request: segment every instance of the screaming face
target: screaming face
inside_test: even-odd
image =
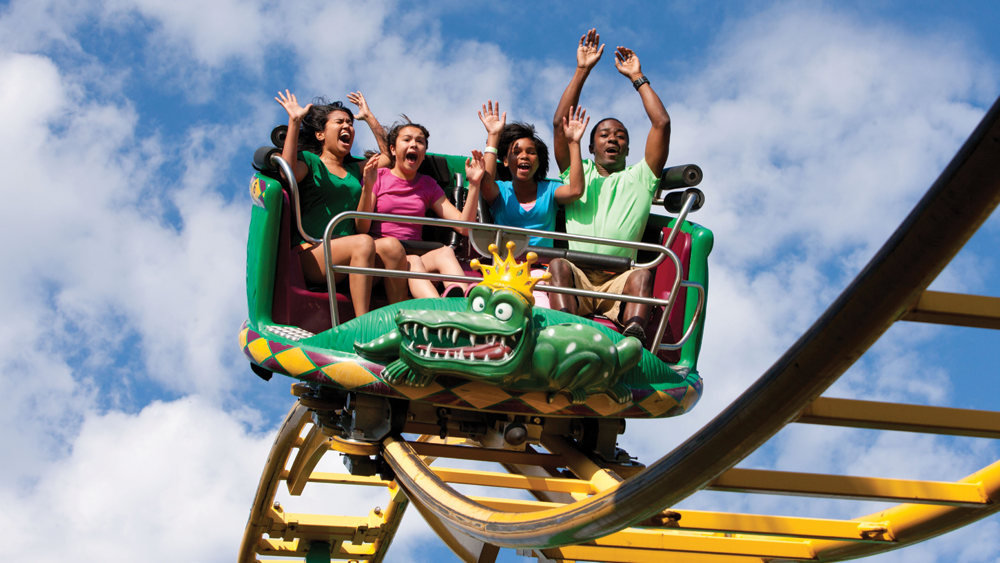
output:
[[[521,138],[511,145],[504,159],[504,166],[509,169],[512,179],[520,181],[525,181],[532,180],[539,166],[539,161],[536,144],[531,138]]]
[[[412,126],[402,127],[391,149],[392,153],[396,160],[396,167],[406,175],[415,174],[423,161],[427,150],[427,140],[420,128]]]
[[[353,122],[353,116],[342,111],[333,111],[328,117],[326,124],[322,133],[317,133],[317,139],[321,141],[324,145],[324,149],[340,156],[344,156],[350,154],[355,134]]]
[[[624,168],[626,158],[628,154],[629,141],[627,131],[622,123],[614,119],[607,119],[597,124],[594,139],[590,149],[596,164],[607,170],[616,171]]]

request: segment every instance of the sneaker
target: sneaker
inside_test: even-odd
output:
[[[646,335],[644,329],[637,323],[632,323],[626,327],[622,333],[623,336],[629,337],[629,336],[637,338],[641,342],[645,343],[646,339]]]

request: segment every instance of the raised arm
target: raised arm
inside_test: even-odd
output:
[[[285,109],[289,117],[288,127],[281,156],[291,166],[295,176],[296,182],[300,182],[308,172],[307,164],[298,160],[298,138],[302,120],[308,113],[313,104],[304,107],[300,107],[295,96],[286,89],[285,93],[278,92],[278,97],[274,98]]]
[[[469,182],[468,194],[462,211],[460,211],[443,196],[432,204],[431,208],[440,218],[469,222],[475,222],[477,212],[480,186],[485,170],[485,165],[483,153],[473,149],[471,158],[466,160],[466,176]],[[464,236],[468,235],[468,228],[454,228],[458,233]]]
[[[377,179],[377,171],[379,167],[380,155],[374,155],[366,163],[363,172],[363,187],[358,206],[357,211],[362,212],[370,212],[374,211],[374,185]],[[366,234],[370,231],[371,220],[367,219],[355,218],[355,228],[358,233],[362,234]]]
[[[362,93],[360,91],[350,93],[346,96],[350,102],[358,106],[358,113],[354,115],[355,121],[362,121],[366,122],[377,142],[380,154],[379,164],[379,168],[388,167],[390,162],[387,135],[384,127],[380,124],[371,111]]]
[[[577,66],[575,72],[561,98],[557,107],[553,120],[554,140],[553,149],[557,165],[561,174],[570,166],[569,147],[562,126],[562,119],[570,117],[570,108],[578,105],[580,95],[584,84],[592,69],[600,59],[603,53],[604,45],[600,44],[600,37],[595,29],[590,29],[580,40],[577,50]]]
[[[478,114],[488,133],[487,146],[497,149],[500,135],[505,127],[506,112],[500,113],[498,102],[495,106],[490,99]],[[492,205],[499,194],[499,190],[496,184],[496,170],[501,156],[497,154],[488,153],[484,155],[485,167],[481,187],[482,195],[488,205]]]
[[[670,131],[670,118],[662,102],[649,83],[647,79],[638,89],[644,108],[651,123],[651,128],[648,135],[645,148],[645,161],[654,174],[659,176],[668,158]],[[644,77],[640,65],[639,59],[631,49],[619,46],[615,54],[616,58],[615,65],[619,72],[628,78],[634,83]]]
[[[566,139],[570,158],[570,166],[569,183],[557,188],[554,195],[557,202],[561,204],[568,204],[578,199],[583,195],[585,188],[585,181],[583,169],[581,146],[581,140],[589,122],[590,118],[586,116],[586,110],[580,107],[574,108],[570,107],[570,119],[564,117],[561,125]]]

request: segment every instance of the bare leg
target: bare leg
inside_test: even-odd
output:
[[[455,255],[454,251],[451,247],[445,246],[440,248],[430,251],[421,256],[424,267],[430,272],[460,276],[464,276],[465,273]],[[459,283],[463,291],[468,289],[468,283]]]
[[[653,276],[650,270],[636,270],[630,274],[623,291],[624,295],[651,297],[653,292]],[[621,317],[623,326],[627,329],[635,324],[644,332],[650,319],[651,305],[636,303],[628,303],[623,309]]]
[[[331,241],[330,247],[330,259],[333,264],[370,268],[374,267],[376,254],[376,246],[371,237],[365,234],[358,234],[339,238]],[[356,317],[368,313],[373,277],[361,274],[350,274],[349,279],[352,300]],[[316,246],[309,251],[302,253],[303,272],[306,280],[312,283],[321,284],[326,283],[326,272],[322,246]]]
[[[551,261],[549,265],[548,271],[553,277],[545,283],[552,286],[573,288],[575,285],[574,274],[569,264],[566,260],[557,258]],[[552,309],[558,310],[572,314],[576,314],[578,302],[575,296],[555,293],[549,293],[549,298]]]
[[[374,240],[377,256],[383,267],[388,270],[407,271],[407,259],[405,251],[399,241],[391,236]],[[390,303],[396,303],[407,299],[407,279],[401,278],[384,277],[383,281],[388,299]]]
[[[434,298],[441,296],[434,287],[432,282],[428,280],[418,279],[408,279],[410,292],[414,298]],[[428,272],[420,256],[412,255],[408,255],[406,258],[409,266],[409,270],[415,272]]]

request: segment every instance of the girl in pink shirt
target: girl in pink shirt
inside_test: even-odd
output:
[[[466,160],[466,174],[469,184],[469,190],[464,209],[460,211],[446,199],[445,194],[433,179],[417,172],[425,157],[429,132],[421,125],[407,122],[395,125],[388,134],[389,155],[374,155],[367,163],[364,170],[364,183],[359,211],[366,211],[424,217],[427,209],[432,209],[437,216],[448,220],[475,221],[480,184],[485,167],[483,153],[473,150],[472,159]],[[407,261],[410,271],[437,273],[460,276],[465,274],[451,247],[444,246],[419,256],[407,255]],[[401,240],[420,240],[422,226],[408,223],[358,220],[357,232],[370,233],[373,238],[392,237]],[[430,280],[409,279],[410,292],[414,298],[440,297]],[[455,228],[460,234],[467,235],[467,228]],[[459,284],[464,290],[468,284]]]

